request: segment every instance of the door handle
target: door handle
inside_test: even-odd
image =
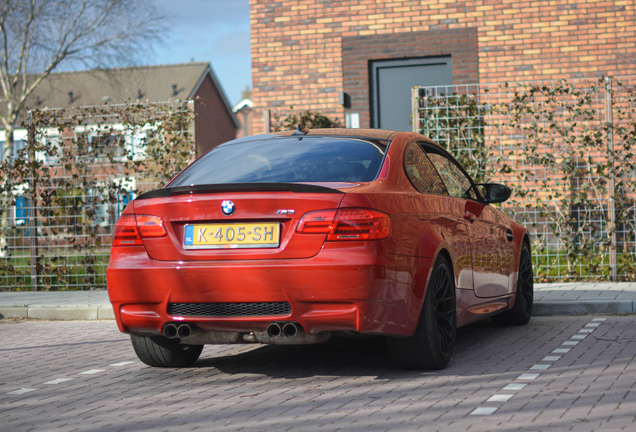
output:
[[[514,238],[513,234],[511,230],[507,230],[506,232],[506,236],[508,240],[508,241],[512,242]]]
[[[472,223],[473,222],[478,218],[472,213],[468,211],[467,210],[464,216],[464,220],[465,219]]]

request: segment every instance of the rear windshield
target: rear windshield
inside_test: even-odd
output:
[[[338,182],[371,182],[377,177],[387,145],[383,142],[358,139],[314,137],[280,137],[255,140],[231,142],[213,149],[190,166],[171,183],[169,187],[211,184],[235,183]]]

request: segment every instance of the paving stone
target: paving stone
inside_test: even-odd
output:
[[[429,372],[396,370],[391,364],[383,340],[336,340],[321,346],[273,347],[256,345],[206,346],[201,359],[193,367],[181,369],[150,368],[137,361],[128,336],[121,334],[113,321],[59,322],[27,321],[0,327],[0,429],[15,431],[39,430],[178,431],[189,430],[300,431],[325,430],[368,431],[489,431],[632,430],[636,420],[636,355],[636,316],[608,316],[594,331],[567,352],[551,353],[592,321],[592,317],[537,317],[524,327],[500,327],[486,321],[459,329],[456,350],[449,366],[445,370]],[[546,356],[557,357],[546,370],[530,371],[533,365],[547,363]],[[490,415],[470,415],[475,409],[497,407]],[[516,380],[521,374],[540,373],[534,380]],[[522,389],[506,390],[508,384],[526,384]],[[79,373],[100,368],[104,371],[86,376]],[[23,388],[36,390],[21,394],[6,394]],[[506,402],[502,396],[488,402],[494,395],[514,395]],[[67,378],[73,379],[55,384],[44,383]]]

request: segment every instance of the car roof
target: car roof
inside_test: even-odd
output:
[[[307,129],[306,136],[330,136],[347,137],[364,138],[389,141],[400,132],[378,129],[361,129],[339,128],[324,128],[322,129]],[[287,130],[275,134],[279,136],[291,136],[296,130]]]
[[[324,128],[322,129],[305,129],[306,133],[305,136],[312,136],[316,137],[321,136],[328,136],[348,138],[361,138],[391,141],[397,134],[408,134],[421,137],[420,141],[424,142],[448,153],[445,148],[429,138],[425,136],[404,131],[398,131],[379,129],[370,129],[332,128]],[[270,134],[270,136],[288,137],[297,131],[295,130],[288,130]]]
[[[399,134],[408,134],[419,138],[417,139],[435,147],[449,154],[445,148],[429,138],[425,136],[411,132],[379,129],[326,128],[321,128],[311,129],[305,128],[305,136],[318,137],[331,137],[352,138],[391,141]],[[288,130],[277,132],[271,132],[268,134],[252,135],[223,143],[218,147],[262,139],[274,139],[278,137],[290,137],[297,130]]]

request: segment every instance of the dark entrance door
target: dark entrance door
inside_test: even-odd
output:
[[[372,127],[392,130],[405,131],[412,130],[410,114],[412,110],[411,97],[411,87],[416,86],[437,86],[452,85],[452,73],[451,56],[441,57],[398,60],[374,61],[371,65],[370,77],[372,97],[371,103],[372,119]]]

